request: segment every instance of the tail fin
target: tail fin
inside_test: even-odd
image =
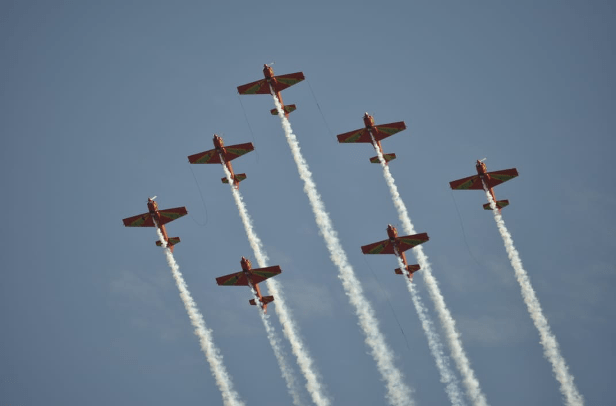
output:
[[[495,202],[497,207],[500,209],[501,209],[509,205],[509,201],[507,200],[500,200]],[[488,203],[487,203],[483,205],[483,208],[486,210],[491,210],[490,204]]]
[[[283,106],[283,110],[288,114],[296,110],[296,106],[293,104],[289,105],[287,105]],[[270,111],[272,115],[278,115],[278,113],[277,109],[272,109]]]
[[[243,173],[241,174],[235,174],[234,179],[238,183],[246,179],[247,177],[247,175]],[[221,178],[222,183],[228,184],[229,183],[227,178],[225,177],[223,178]]]
[[[180,242],[180,238],[178,237],[169,237],[168,239],[167,246],[170,247],[171,247],[179,243]],[[162,246],[162,242],[160,240],[155,242],[157,246]]]
[[[261,300],[262,306],[265,313],[267,309],[267,304],[275,300],[273,296],[263,296]],[[250,305],[256,305],[256,303],[255,299],[250,299],[252,300],[249,300]]]
[[[387,154],[383,154],[383,156],[386,162],[388,162],[394,159],[396,159],[396,157],[395,153],[389,153]],[[379,164],[380,162],[379,157],[377,156],[370,158],[370,162],[373,163]]]
[[[420,266],[416,264],[414,265],[408,265],[406,268],[409,274],[409,276],[412,280],[412,274],[420,269]],[[404,275],[404,273],[401,268],[398,268],[394,270],[396,274]]]

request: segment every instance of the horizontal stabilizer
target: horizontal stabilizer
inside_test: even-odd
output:
[[[272,296],[263,296],[261,302],[265,305],[266,305],[271,302],[274,301],[274,297]],[[255,299],[252,299],[248,302],[252,305],[256,305],[256,303]]]
[[[167,246],[173,246],[179,243],[180,242],[180,238],[178,237],[169,237],[168,240]],[[162,246],[162,242],[160,241],[156,241],[156,245],[158,246]]]
[[[234,177],[235,181],[238,183],[246,179],[247,177],[248,176],[244,173],[240,174],[236,174]],[[228,184],[229,183],[227,178],[225,177],[223,178],[221,178],[222,183]]]
[[[496,201],[496,206],[500,209],[501,209],[509,205],[509,201],[507,200],[498,200],[500,201]],[[488,203],[487,203],[483,205],[483,208],[486,210],[491,210],[490,204]]]
[[[406,268],[406,269],[412,277],[412,274],[420,269],[420,266],[416,264],[414,265],[408,265]],[[395,268],[395,273],[400,275],[404,274],[401,268],[397,268],[396,270]]]
[[[383,154],[383,156],[386,162],[388,162],[394,159],[396,159],[396,157],[395,153],[389,153],[387,154]],[[380,162],[379,157],[377,156],[370,158],[370,162],[373,163],[379,164]]]
[[[285,105],[283,108],[284,112],[288,114],[296,110],[296,106],[293,104],[289,105]],[[278,113],[277,109],[272,109],[270,111],[272,115],[278,115]]]

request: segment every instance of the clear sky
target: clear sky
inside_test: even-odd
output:
[[[182,237],[174,254],[241,396],[249,405],[287,405],[292,404],[247,288],[217,287],[215,277],[240,270],[240,256],[254,258],[220,165],[189,166],[186,156],[212,148],[212,134],[221,134],[227,144],[253,142],[257,150],[234,161],[234,170],[248,174],[240,189],[272,264],[281,266],[283,287],[302,334],[334,405],[384,405],[384,388],[314,220],[279,120],[270,115],[271,96],[237,96],[236,86],[262,78],[262,64],[273,62],[276,74],[303,71],[307,80],[283,92],[284,101],[299,106],[289,119],[348,256],[418,404],[447,405],[447,399],[403,280],[392,272],[398,263],[390,256],[363,257],[359,246],[386,238],[387,223],[401,227],[379,167],[367,161],[374,153],[368,145],[338,145],[334,135],[364,126],[361,117],[367,110],[379,124],[405,120],[408,129],[382,142],[385,151],[398,154],[390,167],[417,231],[431,235],[424,247],[482,389],[492,405],[559,405],[561,395],[524,304],[491,213],[480,208],[486,198],[481,192],[450,192],[448,181],[475,174],[474,160],[486,157],[489,171],[516,167],[521,176],[494,189],[497,197],[512,202],[502,213],[577,385],[589,405],[613,405],[616,230],[614,161],[616,8],[611,1],[436,1],[309,1],[303,2],[105,1],[0,1],[0,126],[3,185],[2,281],[0,285],[0,405],[211,405],[223,403],[181,301],[153,229],[125,229],[120,219],[147,211],[146,198],[157,194],[161,208],[187,206],[189,215],[168,225],[169,235]],[[414,282],[435,316],[419,270]]]

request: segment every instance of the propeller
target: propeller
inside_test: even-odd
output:
[[[154,196],[150,198],[147,199],[153,201],[157,198],[157,197],[158,196]]]
[[[484,159],[478,160],[481,162],[485,161],[487,158],[482,158]]]

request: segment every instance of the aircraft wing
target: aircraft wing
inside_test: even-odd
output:
[[[394,250],[394,246],[389,239],[381,241],[366,245],[361,247],[362,252],[365,254],[395,254]]]
[[[254,147],[252,143],[246,143],[242,144],[238,144],[230,146],[225,147],[226,152],[224,157],[226,161],[230,161],[236,158],[254,150]]]
[[[405,123],[403,122],[398,122],[386,124],[375,126],[376,131],[374,135],[376,140],[379,141],[384,139],[394,134],[404,130],[406,127]]]
[[[194,155],[188,156],[188,159],[191,164],[208,164],[221,163],[220,157],[216,150],[212,148],[212,150],[205,151]]]
[[[275,91],[279,92],[304,80],[305,78],[302,72],[298,72],[294,73],[288,74],[283,75],[275,76],[276,80]]]
[[[267,267],[263,268],[251,269],[253,283],[259,283],[269,278],[277,275],[282,272],[281,267],[277,265],[275,266]]]
[[[490,175],[490,179],[487,183],[489,188],[493,187],[502,183],[518,176],[517,168],[512,168],[510,169],[503,170],[491,172],[487,173]]]
[[[260,80],[243,85],[237,87],[239,95],[260,94],[270,94],[270,90],[267,82],[264,78]]]
[[[242,271],[239,272],[223,276],[216,278],[217,284],[221,286],[248,286],[248,280],[244,272]]]
[[[217,284],[223,286],[249,286],[248,279],[243,271],[235,273],[216,278]],[[252,274],[252,281],[253,285],[261,282],[269,278],[277,275],[282,272],[279,266],[273,266],[271,267],[253,269],[250,271]]]
[[[339,143],[372,143],[372,139],[367,128],[360,129],[337,135]],[[379,141],[405,129],[406,129],[405,122],[397,122],[393,123],[375,126],[373,133],[375,140]]]
[[[262,79],[260,80],[243,85],[237,87],[239,94],[247,95],[250,94],[270,94],[270,90],[266,79]],[[279,92],[305,79],[305,78],[302,72],[297,72],[297,73],[275,76],[276,80],[276,83],[274,87],[274,91]]]
[[[161,218],[161,224],[159,225],[164,225],[187,214],[188,213],[185,207],[180,207],[176,208],[162,210],[158,210]]]
[[[155,225],[153,219],[149,213],[145,213],[138,215],[123,219],[123,222],[126,227],[154,227]]]
[[[360,129],[341,134],[337,135],[338,141],[340,143],[372,143],[370,135],[366,128]]]
[[[407,250],[423,243],[429,240],[427,233],[419,233],[421,234],[410,235],[397,238],[398,244],[398,248],[399,252],[403,252]]]
[[[482,190],[483,186],[480,178],[477,174],[469,177],[450,182],[450,187],[455,190]],[[511,168],[511,169],[489,172],[490,179],[487,183],[487,187],[491,188],[513,178],[518,176],[517,168]]]
[[[483,186],[480,177],[477,175],[476,175],[450,182],[451,189],[458,190],[482,190]]]

